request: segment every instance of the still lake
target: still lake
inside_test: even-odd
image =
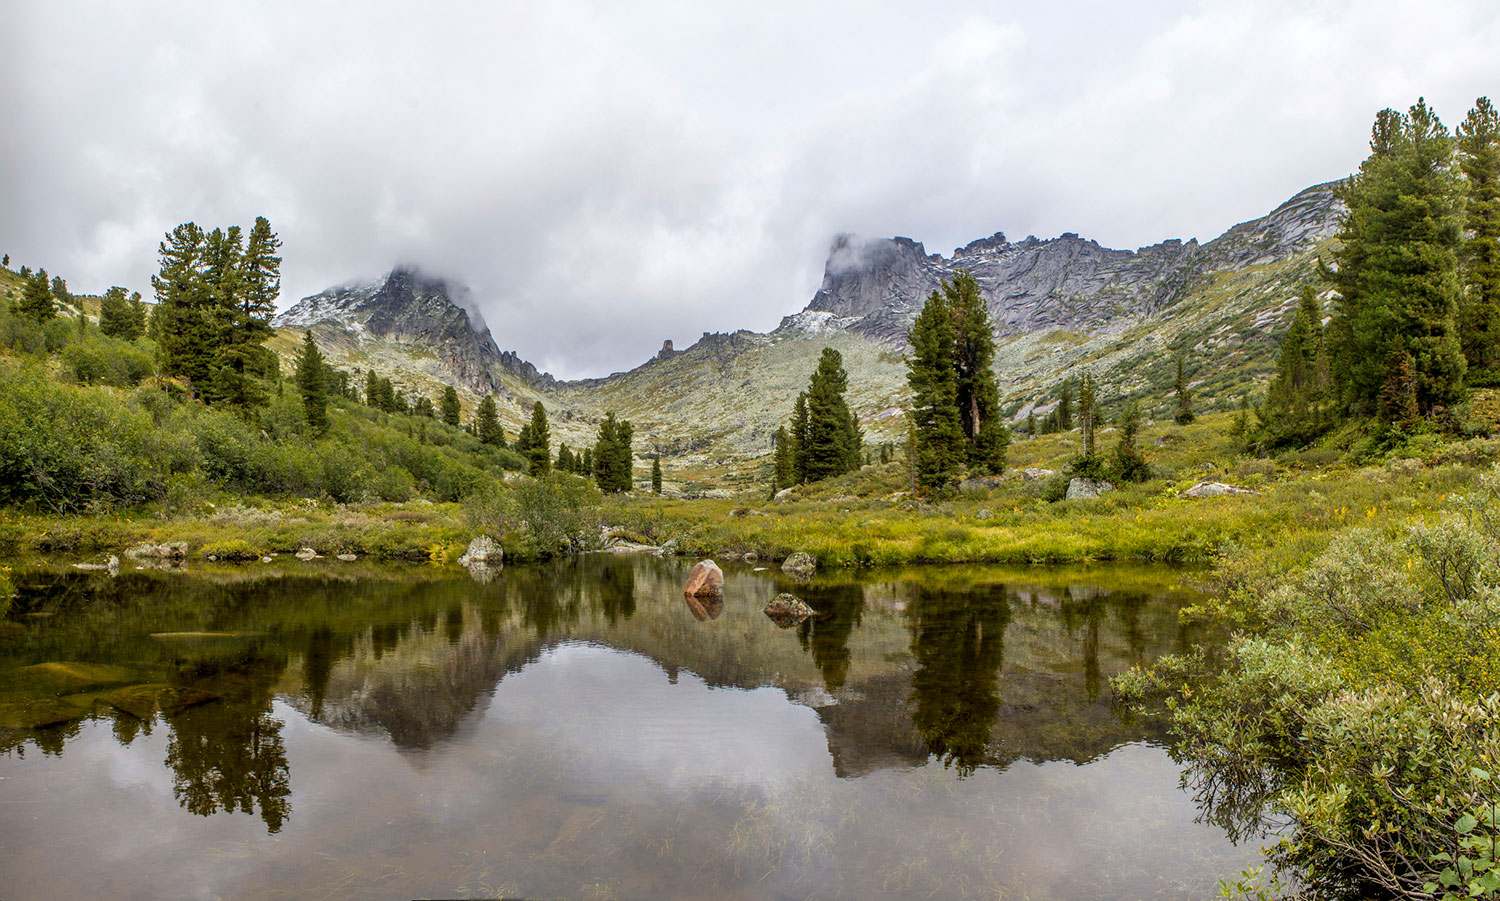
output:
[[[1169,570],[1108,567],[1071,571],[952,567],[822,573],[801,585],[772,568],[727,565],[723,604],[687,604],[680,590],[692,561],[595,554],[551,565],[506,567],[473,577],[461,569],[316,561],[97,574],[18,566],[19,594],[0,629],[0,897],[29,898],[585,897],[846,898],[1202,898],[1259,856],[1202,822],[1157,729],[1114,708],[1109,677],[1207,639],[1176,616],[1199,596]],[[781,629],[759,611],[780,590],[798,594],[818,612],[801,625]]]

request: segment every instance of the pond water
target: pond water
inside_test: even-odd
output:
[[[20,568],[18,597],[0,630],[0,894],[7,898],[571,897],[862,898],[874,897],[1201,898],[1258,856],[1202,822],[1154,728],[1113,708],[1108,677],[1203,640],[1176,617],[1197,596],[1161,570],[1009,570],[963,567],[827,573],[801,585],[773,570],[727,567],[723,605],[686,604],[681,592],[688,561],[594,555],[549,566],[510,567],[472,577],[463,570],[318,562],[107,574]],[[795,592],[817,611],[804,624],[781,629],[759,611],[779,590]]]

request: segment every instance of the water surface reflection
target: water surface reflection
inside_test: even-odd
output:
[[[988,896],[1015,890],[1044,897],[1198,896],[1254,856],[1200,824],[1154,734],[1112,710],[1107,677],[1198,639],[1175,616],[1190,596],[1160,572],[1020,573],[978,567],[834,574],[801,585],[730,567],[723,602],[711,618],[683,604],[679,561],[598,556],[556,566],[504,568],[486,582],[429,570],[302,566],[276,578],[259,569],[108,576],[32,571],[0,641],[0,766],[8,802],[0,810],[8,898],[104,893],[131,896],[471,895]],[[780,590],[803,597],[816,615],[784,631],[758,612]]]

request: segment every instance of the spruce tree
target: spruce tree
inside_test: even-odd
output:
[[[951,283],[945,280],[942,286],[954,324],[954,363],[957,379],[957,401],[961,425],[966,441],[966,463],[971,469],[998,473],[1003,471],[1010,433],[1002,418],[998,385],[993,371],[994,341],[991,321],[977,282],[971,272],[963,270],[956,274]]]
[[[1081,457],[1072,464],[1071,471],[1083,477],[1096,478],[1101,475],[1104,467],[1096,452],[1096,439],[1099,415],[1096,384],[1090,371],[1085,370],[1080,380],[1078,391],[1078,417],[1082,434],[1083,450]]]
[[[327,403],[326,364],[310,329],[304,335],[304,341],[298,358],[295,379],[302,398],[304,417],[312,434],[322,436],[328,429]]]
[[[419,395],[414,400],[412,406],[413,415],[424,418],[436,418],[436,411],[430,399],[425,395]],[[501,442],[503,445],[503,433]]]
[[[772,437],[773,463],[772,494],[797,484],[790,436],[784,426],[779,426]]]
[[[194,392],[202,392],[208,384],[213,371],[213,359],[218,345],[220,325],[214,306],[214,300],[205,281],[206,236],[194,222],[177,225],[159,245],[160,269],[151,279],[157,300],[152,323],[162,374],[186,380]]]
[[[1459,316],[1461,343],[1469,368],[1480,371],[1469,378],[1482,377],[1489,383],[1500,382],[1500,116],[1487,97],[1481,97],[1456,132],[1459,164],[1467,189],[1466,232],[1461,255],[1465,290]]]
[[[952,314],[945,296],[934,290],[914,321],[908,338],[913,350],[908,358],[908,383],[912,391],[912,454],[915,482],[926,490],[943,489],[956,481],[966,456],[963,427],[958,406],[958,379],[954,361],[956,337]]]
[[[1333,266],[1321,267],[1322,275],[1338,289],[1340,297],[1328,331],[1334,375],[1347,409],[1354,414],[1377,413],[1388,374],[1400,368],[1399,361],[1408,355],[1418,410],[1425,415],[1458,399],[1466,366],[1458,336],[1457,317],[1461,286],[1457,267],[1462,228],[1462,188],[1453,160],[1453,141],[1437,116],[1420,100],[1405,116],[1388,109],[1377,115],[1370,144],[1372,152],[1354,176],[1342,183],[1335,194],[1346,204]]]
[[[532,428],[529,421],[521,425],[512,448],[514,452],[526,459],[529,460],[532,446]]]
[[[572,472],[575,467],[573,456],[570,450],[566,444],[560,444],[556,459],[554,462],[554,469],[561,472]]]
[[[610,492],[615,491],[617,460],[616,450],[618,425],[614,412],[608,412],[600,426],[594,447],[592,475],[601,491]]]
[[[67,287],[66,281],[60,276],[56,276],[51,279],[50,285],[51,293],[57,304],[71,306],[73,299]]]
[[[368,406],[379,408],[380,404],[381,385],[379,377],[373,369],[366,372],[365,387],[365,401]]]
[[[456,389],[449,384],[444,390],[440,405],[440,415],[443,422],[452,427],[459,427],[461,422],[461,405]]]
[[[660,453],[658,452],[653,455],[653,461],[651,473],[651,489],[653,494],[660,495],[662,490],[662,472],[660,460]]]
[[[1176,376],[1174,384],[1174,389],[1176,396],[1176,411],[1174,417],[1175,422],[1180,425],[1190,424],[1196,418],[1192,408],[1191,395],[1185,372],[1185,361],[1179,356],[1176,362]]]
[[[101,298],[99,324],[100,332],[107,336],[131,342],[143,334],[144,323],[137,315],[137,306],[127,299],[125,288],[112,285]]]
[[[16,310],[19,314],[40,324],[52,319],[57,312],[45,269],[26,279],[20,299],[16,305]]]
[[[1056,431],[1071,431],[1073,427],[1073,388],[1071,378],[1067,378],[1060,384],[1058,403],[1054,410]]]
[[[842,358],[837,350],[824,347],[817,368],[811,376],[805,398],[807,417],[806,431],[801,446],[805,479],[816,481],[858,469],[861,463],[862,438],[857,421],[844,397],[847,386],[847,375],[842,366]]]
[[[1150,478],[1150,468],[1142,455],[1138,445],[1138,437],[1140,418],[1137,405],[1132,401],[1122,412],[1120,423],[1120,434],[1115,450],[1112,472],[1113,477],[1120,482],[1143,482]]]
[[[1321,306],[1312,287],[1308,286],[1301,291],[1298,310],[1281,341],[1275,374],[1268,388],[1265,402],[1257,411],[1259,444],[1264,447],[1306,444],[1321,434],[1332,423],[1328,414],[1328,363],[1323,331]]]
[[[804,484],[809,480],[806,453],[809,421],[806,392],[799,392],[794,408],[790,424],[789,446],[791,455],[793,480],[795,484]]]
[[[583,451],[582,458],[579,463],[578,474],[588,477],[592,475],[594,468],[593,449],[586,446]]]
[[[542,475],[550,471],[551,464],[550,443],[550,431],[543,403],[539,400],[534,403],[532,416],[529,424],[530,428],[529,445],[525,454],[530,464],[530,470],[533,475]],[[446,393],[444,401],[446,409],[447,399]]]
[[[503,432],[498,418],[496,404],[492,395],[488,394],[479,403],[475,416],[475,432],[481,442],[488,445],[497,446],[503,444]]]

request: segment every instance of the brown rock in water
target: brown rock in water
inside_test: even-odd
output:
[[[781,567],[782,571],[792,576],[808,577],[812,576],[816,570],[816,559],[809,553],[802,551],[797,551],[788,556],[784,561]]]
[[[711,595],[695,596],[690,594],[685,596],[685,601],[694,618],[700,622],[704,622],[718,618],[722,613],[725,606],[721,595]]]
[[[690,597],[696,597],[717,596],[722,594],[723,578],[722,572],[718,565],[712,560],[703,560],[694,566],[690,572],[684,588],[684,594]]]
[[[782,593],[773,598],[763,610],[764,614],[775,622],[778,626],[789,627],[797,624],[813,615],[815,611],[803,601],[788,593]]]

